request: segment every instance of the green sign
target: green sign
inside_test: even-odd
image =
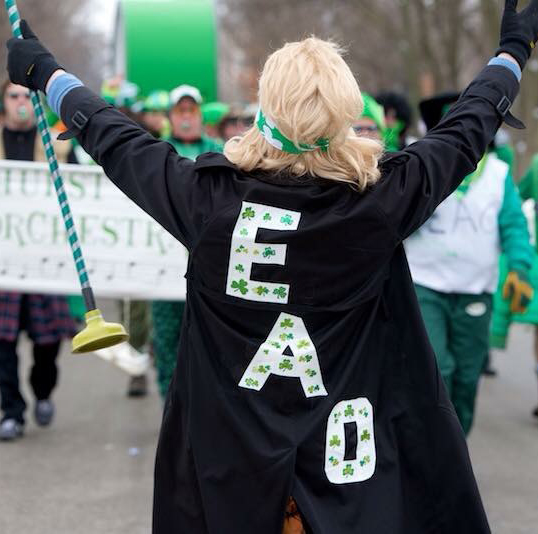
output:
[[[200,90],[205,102],[217,100],[217,54],[216,29],[213,0],[121,0],[118,7],[115,34],[115,71],[140,86],[142,94],[147,95],[153,90],[158,89],[170,90],[181,84],[193,85]]]

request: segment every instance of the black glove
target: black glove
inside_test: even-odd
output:
[[[498,55],[503,52],[510,54],[516,59],[522,69],[523,69],[538,39],[538,0],[531,0],[526,8],[519,13],[516,11],[518,0],[506,0],[501,26],[500,46],[496,53]]]
[[[39,90],[45,92],[46,85],[51,75],[58,69],[62,68],[56,61],[54,57],[39,41],[25,20],[21,20],[20,27],[24,39],[12,38],[7,41],[8,54],[7,67],[10,79],[13,83],[22,85],[34,91]]]

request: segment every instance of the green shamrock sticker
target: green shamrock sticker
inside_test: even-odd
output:
[[[277,297],[278,298],[282,298],[282,299],[286,298],[287,294],[286,288],[281,286],[279,288],[275,288],[273,291],[273,295],[274,293]]]
[[[248,249],[242,245],[241,245],[234,251],[237,253],[248,253]]]
[[[271,341],[270,343],[269,341],[269,344],[278,349],[282,348],[281,347],[281,344],[275,341]]]
[[[362,467],[367,464],[370,463],[370,456],[367,455],[359,462],[361,466]]]
[[[281,223],[288,225],[292,225],[293,224],[293,220],[291,216],[288,214],[280,218]]]
[[[316,391],[320,391],[320,388],[318,384],[307,387],[307,391],[311,394],[312,394]]]
[[[333,435],[330,440],[329,442],[329,446],[333,448],[338,447],[341,445],[341,441],[338,436],[339,435]]]
[[[235,270],[242,273],[245,271],[244,266],[241,264],[239,264],[235,266]]]
[[[306,375],[311,378],[315,376],[317,373],[316,371],[311,369],[307,369],[305,372]]]
[[[293,369],[293,365],[289,359],[285,359],[280,362],[279,367],[280,370],[286,370],[290,371]]]
[[[266,374],[270,369],[270,365],[260,365],[258,366],[253,368],[253,372],[256,373],[261,373]]]
[[[258,254],[259,256],[259,251],[258,249],[254,249],[253,251],[253,255],[257,256]]]
[[[367,430],[364,430],[360,438],[361,442],[365,441],[369,441],[371,436]]]
[[[271,215],[269,214],[271,213],[265,213],[263,217],[263,220],[266,221],[271,221],[272,219]]]
[[[264,296],[268,294],[269,293],[269,289],[267,287],[261,286],[258,286],[252,290],[259,296]]]
[[[348,477],[353,475],[354,473],[354,469],[353,469],[351,464],[347,464],[345,468],[343,470],[343,476]]]
[[[271,256],[275,256],[276,254],[276,250],[270,247],[266,247],[263,252],[262,255],[265,258],[267,258]]]
[[[305,348],[310,346],[310,342],[307,340],[300,340],[297,345],[298,348],[300,349]]]
[[[288,318],[287,318],[280,322],[280,327],[285,329],[286,328],[293,328],[294,324],[292,320]]]
[[[243,295],[245,295],[248,291],[247,286],[248,284],[246,280],[242,279],[238,280],[240,281],[232,281],[231,287],[235,292],[239,291]]]
[[[345,417],[353,417],[355,413],[355,412],[351,404],[348,404],[344,412]]]
[[[338,423],[339,419],[341,418],[342,414],[343,413],[339,412],[334,414],[334,422],[335,424]]]
[[[329,457],[329,461],[333,467],[339,464],[338,458],[337,460],[334,456],[330,456],[332,457]]]
[[[310,355],[303,355],[299,357],[299,361],[302,362],[307,362],[307,363],[311,361],[312,360],[312,356]]]
[[[242,228],[244,229],[241,229],[240,234],[243,236],[247,236],[248,234],[248,230],[246,228]]]
[[[245,381],[246,385],[250,387],[257,387],[259,386],[259,382],[258,381],[251,378],[247,378]]]
[[[251,219],[255,217],[255,212],[251,207],[247,207],[243,212],[242,214],[242,218],[245,219]]]
[[[285,334],[287,333],[283,333],[279,335],[279,338],[283,341],[285,341],[290,340],[294,338],[294,335],[291,333]]]

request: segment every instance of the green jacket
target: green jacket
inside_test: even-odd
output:
[[[492,320],[490,342],[492,347],[499,348],[505,348],[510,325],[512,321],[523,323],[527,323],[538,324],[538,292],[535,292],[535,296],[524,314],[512,314],[510,310],[509,301],[502,299],[502,289],[509,270],[520,265],[511,263],[504,254],[500,260],[499,285],[496,293],[494,297],[494,306]],[[519,192],[523,201],[531,198],[538,201],[538,154],[533,159],[531,165],[522,178],[519,184]],[[533,287],[538,288],[538,257],[537,250],[534,250],[532,256],[532,264],[529,273],[530,281]]]

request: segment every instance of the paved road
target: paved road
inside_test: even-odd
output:
[[[17,443],[0,443],[0,534],[148,534],[150,530],[153,462],[160,418],[160,402],[153,383],[150,397],[135,400],[125,398],[126,375],[95,356],[72,356],[64,346],[61,361],[61,385],[55,397],[59,410],[54,426],[48,429],[37,428],[30,417],[25,438]],[[514,330],[508,353],[495,355],[495,363],[501,373],[498,379],[484,381],[478,407],[478,421],[470,440],[471,453],[494,534],[538,534],[538,425],[530,416],[530,408],[536,403],[538,392],[532,369],[532,341],[530,329],[519,327]],[[27,355],[29,345],[23,341],[22,352]],[[29,357],[23,356],[22,367],[27,368]]]

